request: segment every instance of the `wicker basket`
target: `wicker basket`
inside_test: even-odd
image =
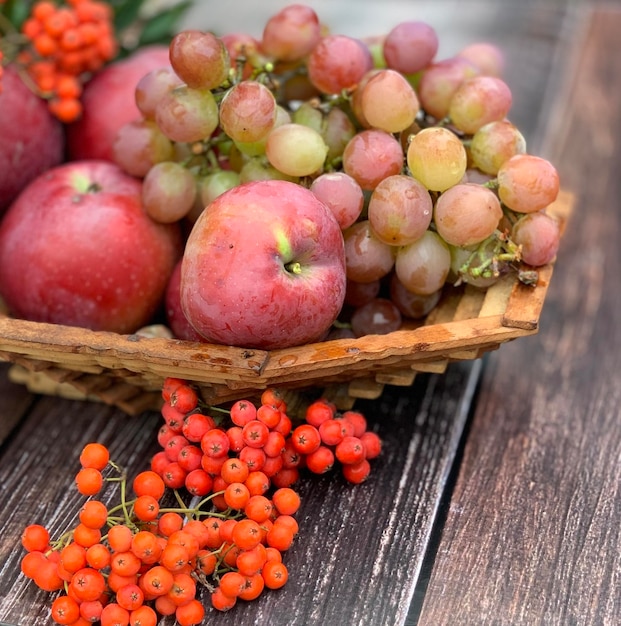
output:
[[[355,339],[342,339],[271,351],[253,350],[210,344],[91,331],[74,327],[30,322],[7,317],[0,312],[0,359],[14,363],[9,372],[12,380],[26,384],[31,391],[75,398],[95,399],[117,406],[130,415],[161,407],[161,387],[165,377],[174,376],[196,382],[207,402],[221,404],[243,397],[253,397],[268,387],[296,390],[315,388],[326,389],[341,408],[348,408],[356,398],[378,398],[386,384],[410,386],[417,372],[442,373],[450,361],[478,358],[505,342],[536,333],[540,315],[553,271],[551,264],[539,269],[537,285],[525,286],[511,273],[486,290],[465,286],[447,289],[439,303],[425,319],[404,329],[385,335],[370,335]],[[563,191],[549,210],[564,226],[573,206],[572,195]]]

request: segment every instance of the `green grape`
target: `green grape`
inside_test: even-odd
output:
[[[460,182],[464,176],[467,165],[467,153],[462,143],[454,133],[444,127],[431,127],[422,130],[412,137],[407,150],[407,163],[412,175],[428,189],[434,191],[442,192]]]

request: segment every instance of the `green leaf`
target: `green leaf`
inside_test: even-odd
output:
[[[168,43],[176,31],[176,25],[186,11],[191,5],[193,1],[190,0],[182,2],[155,16],[146,23],[140,35],[139,42],[139,46],[157,43]]]
[[[109,4],[114,8],[114,21],[115,29],[117,33],[126,29],[133,25],[138,19],[143,2],[142,0],[110,0]]]
[[[2,12],[18,31],[30,13],[32,2],[21,0],[8,0],[2,8]]]

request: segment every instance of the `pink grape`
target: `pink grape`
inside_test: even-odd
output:
[[[165,93],[182,84],[181,80],[169,66],[150,71],[137,82],[135,90],[135,99],[136,105],[144,117],[148,119],[154,119],[156,105]]]
[[[365,130],[355,135],[347,144],[343,153],[343,170],[355,179],[363,190],[373,190],[381,181],[388,176],[400,173],[403,167],[404,156],[401,144],[391,134],[378,130]]]
[[[228,50],[221,40],[212,33],[189,29],[177,33],[172,39],[169,46],[169,55],[171,64],[175,72],[190,88],[211,90],[220,86],[228,76],[230,65]]]
[[[272,130],[267,137],[266,150],[266,155],[270,163],[278,170],[290,176],[302,177],[311,175],[321,170],[327,155],[328,149],[319,133],[310,127],[299,124],[289,123],[280,126]]]
[[[256,81],[247,80],[236,84],[227,91],[220,104],[220,124],[225,133],[235,141],[244,142],[256,142],[265,137],[274,126],[276,118],[276,100],[271,91],[264,85]]]
[[[327,35],[320,40],[309,55],[307,62],[308,75],[311,82],[318,90],[325,94],[337,94],[355,87],[367,71],[372,68],[373,62],[370,52],[364,43],[357,39],[343,35]]]
[[[360,97],[360,106],[363,117],[369,126],[391,133],[397,133],[409,127],[414,121],[420,107],[416,93],[410,84],[403,75],[394,70],[384,69],[376,72],[367,80],[361,90]]]
[[[387,275],[393,267],[395,262],[395,256],[393,247],[380,241],[373,232],[367,220],[360,220],[343,232],[345,247],[347,279],[363,283],[375,281]]]
[[[261,45],[256,38],[249,34],[236,32],[223,34],[220,39],[225,46],[229,55],[231,68],[237,68],[240,64],[241,76],[242,79],[249,79],[255,67],[262,65],[265,61],[260,49]]]
[[[251,157],[265,155],[269,133],[257,141],[249,142],[235,141],[234,144],[239,151],[245,155]],[[291,123],[292,119],[288,111],[279,105],[276,105],[275,118],[272,130],[285,124]]]
[[[472,138],[470,145],[470,154],[473,165],[483,172],[495,176],[503,163],[513,156],[526,153],[526,142],[524,137],[517,127],[509,121],[505,119],[488,123],[476,131]]]
[[[465,58],[459,57],[453,57],[431,64],[422,71],[417,90],[421,105],[424,111],[438,120],[444,119],[448,114],[451,99],[458,88],[464,81],[479,74],[479,70]]]
[[[500,120],[506,117],[511,107],[512,101],[512,94],[506,83],[499,78],[491,76],[477,76],[463,82],[455,92],[451,99],[448,114],[453,125],[461,131],[467,134],[473,134],[480,128],[490,122]]]
[[[560,186],[560,181],[557,170],[548,160],[532,155],[515,155],[505,162],[500,168],[497,175],[498,185],[498,193],[501,201],[512,210],[522,213],[532,213],[545,208],[555,200],[558,194]]]
[[[434,209],[434,221],[438,233],[447,243],[457,246],[467,246],[479,243],[494,233],[503,214],[498,198],[490,189],[474,183],[465,183],[456,185],[442,193],[436,202]]]
[[[419,21],[407,21],[396,25],[386,36],[383,46],[383,55],[388,67],[404,74],[412,74],[421,70],[431,63],[438,50],[439,42],[436,32],[430,25]]]
[[[497,45],[486,42],[476,42],[468,45],[459,52],[458,56],[466,59],[472,63],[480,69],[482,74],[486,75],[499,77],[503,75],[505,63],[504,55],[501,49]]]
[[[381,280],[379,279],[369,282],[364,283],[353,281],[347,278],[346,285],[346,293],[344,303],[353,307],[359,307],[369,302],[378,296],[381,288]]]
[[[336,107],[330,110],[324,119],[321,133],[328,148],[327,160],[332,161],[337,158],[341,157],[347,144],[356,135],[356,129],[354,124],[345,111]]]
[[[467,153],[461,141],[448,129],[441,127],[431,127],[422,130],[412,137],[407,150],[407,163],[411,173],[419,181],[429,190],[442,192],[460,182],[464,176],[467,165]]]
[[[535,266],[542,266],[554,260],[558,251],[560,242],[560,229],[557,220],[542,211],[527,214],[522,217],[514,224],[511,234],[515,243],[521,247],[521,258],[527,264]]]
[[[261,45],[264,53],[268,56],[278,60],[289,62],[301,60],[313,50],[321,38],[321,29],[317,13],[311,8],[301,4],[293,4],[284,8],[267,20],[263,32]]]
[[[403,316],[412,319],[421,319],[430,313],[438,303],[442,293],[441,289],[430,294],[426,295],[417,294],[408,290],[399,279],[396,273],[392,273],[390,281],[390,298],[400,311]]]
[[[359,184],[350,176],[343,172],[329,172],[320,175],[312,181],[310,189],[331,211],[342,229],[346,229],[355,223],[362,211],[364,203],[364,194]]]
[[[193,174],[181,164],[174,162],[169,161],[156,164],[149,171],[144,179],[142,189],[142,204],[148,214],[155,220],[162,223],[170,223],[178,221],[187,215],[193,207],[195,201],[197,189],[196,181]]]
[[[194,89],[182,85],[165,92],[155,107],[155,120],[162,133],[174,142],[195,142],[209,138],[218,126],[218,106],[211,91],[204,89]]]
[[[113,147],[114,160],[124,171],[133,176],[144,177],[156,163],[171,160],[174,155],[173,143],[162,133],[157,124],[153,121],[143,119],[139,119],[127,123],[119,129]]]
[[[376,298],[356,309],[352,315],[350,320],[352,329],[356,337],[368,335],[384,335],[399,330],[402,324],[402,317],[400,312],[396,305],[390,300],[385,298]]]
[[[431,222],[433,211],[432,199],[427,189],[419,182],[410,176],[400,174],[387,177],[381,181],[373,191],[370,198],[368,208],[368,219],[375,234],[382,241],[390,245],[401,246],[414,242],[424,234]]]
[[[403,247],[398,250],[395,263],[395,271],[399,279],[406,289],[420,295],[430,295],[443,287],[449,272],[451,261],[450,253],[447,243],[435,232],[428,230],[420,239],[413,243]]]

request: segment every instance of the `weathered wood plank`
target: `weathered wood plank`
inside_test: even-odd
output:
[[[10,381],[6,375],[8,368],[6,364],[0,363],[0,398],[3,398],[0,402],[0,445],[5,441],[19,421],[27,412],[32,404],[34,399],[32,395],[28,393],[25,388]]]
[[[621,307],[621,256],[618,251],[621,231],[619,163],[621,159],[619,104],[621,100],[621,57],[618,46],[621,11],[610,8],[596,10],[588,24],[577,65],[569,69],[574,78],[554,114],[555,133],[545,149],[579,198],[568,228],[537,336],[516,342],[493,355],[484,376],[461,467],[421,613],[419,626],[508,624],[512,626],[594,624],[605,626],[619,623],[621,612],[621,538],[619,522],[621,511],[621,332],[618,320]]]

